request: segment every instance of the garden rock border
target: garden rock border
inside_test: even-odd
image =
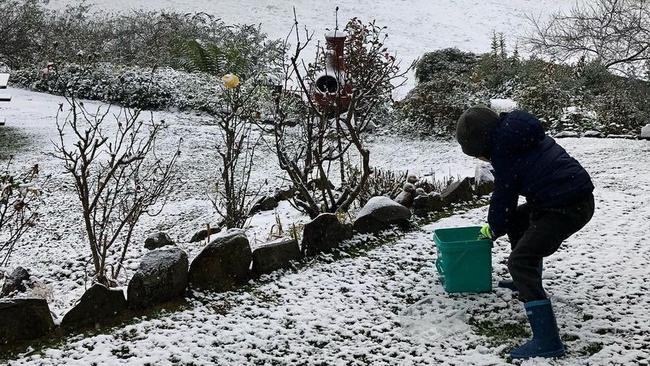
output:
[[[126,305],[135,308],[141,308],[165,302],[185,294],[188,282],[195,288],[220,291],[233,290],[244,284],[256,274],[268,273],[280,268],[285,268],[306,253],[312,256],[339,249],[342,241],[352,238],[352,228],[340,222],[335,214],[320,214],[304,227],[301,254],[295,240],[281,240],[269,243],[252,252],[246,234],[240,230],[230,230],[214,239],[188,266],[186,253],[179,248],[154,249],[144,256],[139,269],[129,283],[129,295],[126,300]],[[16,299],[0,300],[0,338],[6,343],[35,339],[47,335],[55,328],[46,300],[33,298],[29,299]],[[64,316],[62,327],[72,327],[108,322],[122,311],[125,304],[122,290],[107,288],[101,285],[93,285],[82,297],[79,303]],[[414,211],[418,210],[421,217],[429,213],[442,211],[456,203],[449,199],[444,202],[441,194],[431,193],[417,196],[414,201]],[[448,199],[458,187],[471,188],[476,178],[467,177],[462,180],[451,184],[445,189]],[[146,299],[140,301],[133,291],[140,286],[150,289],[161,289],[162,293],[146,292]],[[386,197],[375,197],[382,201],[386,199],[398,206],[407,209]],[[473,194],[471,198],[463,202],[476,201],[481,197]],[[428,200],[428,204],[418,207],[418,202]],[[460,197],[468,198],[466,189]],[[124,311],[127,316],[137,314]],[[251,262],[256,271],[251,271]],[[400,218],[406,217],[405,211]],[[454,211],[445,211],[452,215]]]

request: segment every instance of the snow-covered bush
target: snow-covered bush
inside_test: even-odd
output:
[[[412,90],[408,94],[405,99],[396,104],[404,119],[395,127],[403,132],[417,133],[421,132],[432,133],[436,135],[451,135],[455,131],[458,118],[470,106],[481,103],[486,104],[487,102],[482,96],[482,92],[472,84],[468,78],[447,73],[441,73],[433,80],[420,83]]]
[[[201,73],[189,73],[168,68],[160,69],[154,72],[140,67],[119,67],[104,63],[97,63],[89,65],[68,64],[44,78],[41,70],[31,68],[18,71],[13,73],[12,80],[14,84],[40,91],[57,94],[74,94],[77,98],[103,101],[124,106],[145,109],[165,109],[169,108],[203,110],[208,102],[219,92],[217,78]]]
[[[650,111],[641,109],[632,96],[632,92],[628,90],[618,89],[613,92],[605,93],[595,97],[592,105],[598,121],[598,130],[605,134],[638,134],[641,128],[650,121]]]
[[[178,69],[183,67],[183,49],[188,41],[195,40],[214,44],[224,49],[229,61],[235,63],[241,60],[258,65],[266,65],[267,61],[277,56],[278,42],[268,40],[257,26],[241,25],[227,25],[217,17],[203,13],[186,13],[163,11],[134,11],[116,13],[92,12],[85,2],[59,10],[48,9],[41,0],[8,0],[0,2],[0,32],[3,40],[0,44],[0,61],[4,61],[14,70],[30,67],[44,67],[47,62],[69,63],[108,62],[119,65],[139,66],[152,69],[168,66]]]
[[[454,50],[443,50],[425,55],[418,65],[420,74],[417,79],[422,81],[397,105],[405,120],[394,123],[400,131],[433,133],[440,135],[451,135],[455,130],[456,121],[465,108],[479,103],[486,104],[488,100],[496,98],[514,99],[520,109],[526,110],[538,117],[549,132],[598,130],[603,133],[616,134],[637,133],[642,125],[650,120],[650,107],[647,102],[650,98],[650,83],[643,80],[620,76],[612,73],[601,62],[588,62],[584,57],[574,64],[560,64],[534,57],[522,59],[516,49],[509,53],[503,36],[494,35],[490,52],[483,55],[473,55]]]
[[[534,84],[522,86],[515,94],[515,98],[520,108],[525,110],[538,117],[546,129],[549,130],[554,127],[561,118],[565,108],[570,105],[571,97],[570,92],[562,87],[562,85],[556,81],[551,79],[546,79]]]
[[[479,58],[477,54],[462,51],[456,48],[447,48],[431,52],[425,53],[418,61],[415,68],[415,74],[417,82],[420,83],[437,80],[440,73],[458,75],[466,75],[472,73]]]

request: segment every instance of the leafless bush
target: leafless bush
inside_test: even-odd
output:
[[[213,204],[223,223],[228,228],[240,228],[244,227],[248,219],[251,207],[259,195],[260,188],[254,189],[251,185],[251,174],[254,167],[255,152],[260,145],[262,135],[253,130],[256,122],[259,118],[259,105],[261,94],[261,85],[253,80],[249,80],[240,85],[231,84],[225,86],[221,96],[217,98],[216,106],[211,108],[215,123],[219,128],[220,142],[216,149],[220,159],[218,180],[215,186],[215,193],[212,199]]]
[[[15,174],[10,171],[11,158],[0,174],[0,252],[1,258],[0,265],[7,265],[15,245],[27,231],[33,227],[38,217],[37,209],[40,202],[41,191],[36,181],[39,170],[38,165],[34,165],[29,171],[21,174]]]
[[[408,172],[394,172],[390,170],[383,170],[375,168],[372,175],[368,179],[366,186],[361,191],[357,198],[358,204],[361,206],[365,205],[372,197],[379,196],[387,196],[394,199],[398,196],[407,181],[408,176]],[[356,185],[360,181],[361,172],[355,167],[350,167],[349,172],[350,182]]]
[[[562,60],[577,59],[582,56],[586,56],[590,60],[595,60],[601,63],[611,70],[615,70],[636,76],[638,67],[643,66],[643,62],[650,60],[650,3],[646,0],[594,0],[578,4],[566,14],[561,12],[554,15],[548,23],[542,23],[537,19],[529,17],[535,28],[535,34],[529,38],[528,42],[534,50],[549,54]]]
[[[68,109],[64,119],[59,118],[66,113],[62,104],[56,118],[59,138],[55,145],[54,157],[62,160],[66,171],[73,179],[77,195],[81,205],[83,221],[94,266],[95,280],[106,285],[114,285],[119,275],[136,226],[143,215],[155,216],[160,213],[175,177],[174,168],[180,152],[180,142],[172,156],[165,160],[156,155],[156,140],[165,122],[143,121],[138,110],[122,109],[112,115],[110,107],[100,108],[93,112],[87,110],[84,104],[73,99],[68,99]],[[72,133],[73,144],[65,144],[67,133]]]
[[[296,20],[284,45],[286,52],[281,85],[276,91],[276,102],[273,112],[275,123],[273,132],[275,149],[280,167],[286,172],[299,193],[294,200],[295,206],[312,217],[324,212],[346,212],[364,189],[372,172],[370,165],[370,154],[363,140],[367,128],[377,117],[384,105],[390,101],[392,90],[404,82],[404,76],[410,68],[400,71],[400,66],[394,55],[390,54],[384,46],[386,30],[373,23],[365,24],[354,18],[346,25],[347,40],[345,48],[345,56],[349,65],[345,70],[333,69],[327,63],[326,53],[331,51],[319,44],[315,61],[311,64],[302,63],[302,53],[313,40],[313,33],[301,28]],[[339,84],[335,91],[315,90],[316,79],[323,74],[333,77]],[[353,182],[346,177],[345,168],[350,156],[358,157],[359,178]],[[342,186],[338,190],[330,178],[338,174]],[[329,106],[319,103],[319,99],[330,100]],[[291,121],[297,121],[297,129],[289,126]],[[293,48],[289,46],[290,37],[295,37]],[[342,34],[341,30],[335,28],[334,33]],[[298,90],[292,90],[295,85]]]

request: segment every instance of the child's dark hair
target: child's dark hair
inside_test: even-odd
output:
[[[479,105],[470,108],[463,113],[458,121],[456,134],[456,138],[465,154],[474,157],[482,157],[489,158],[491,147],[491,136],[496,126],[499,119],[499,115],[488,107]]]

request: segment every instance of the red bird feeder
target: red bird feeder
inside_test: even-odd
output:
[[[346,66],[344,56],[344,50],[346,35],[334,33],[326,36],[326,65],[325,70],[321,75],[317,77],[313,86],[313,95],[316,102],[327,114],[334,114],[338,115],[347,112],[350,102],[350,95],[352,92],[352,85],[346,82]]]

